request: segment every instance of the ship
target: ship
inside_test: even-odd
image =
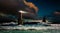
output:
[[[35,28],[36,30],[40,30],[40,29],[49,29],[49,28],[55,29],[53,27],[50,27],[50,25],[47,24],[41,24],[41,25],[43,25],[43,26],[49,26],[44,28],[44,27],[42,28],[42,27],[40,27],[40,23],[39,24],[37,24],[37,26],[33,25],[32,26],[29,26],[30,23],[28,23],[28,28],[27,25],[25,27],[24,24],[27,24],[27,23],[25,23],[23,22],[23,18],[35,19],[35,17],[37,17],[37,14],[36,13],[37,13],[37,10],[38,10],[37,7],[32,3],[31,2],[27,2],[25,0],[0,0],[0,29],[20,29],[21,30],[21,29],[24,29],[24,30],[34,30]],[[43,22],[45,22],[45,17],[43,18]],[[34,5],[32,7],[30,5]],[[17,22],[17,24],[14,23]],[[33,24],[36,24],[35,22]],[[10,24],[10,23],[12,23]],[[16,26],[16,25],[18,25]],[[12,17],[13,16],[13,17]],[[38,22],[37,22],[38,23]],[[38,29],[39,28],[39,29]]]
[[[35,5],[32,3],[31,2],[28,2],[24,0],[7,0],[5,1],[5,0],[2,1],[2,0],[0,0],[0,18],[1,20],[0,20],[0,23],[3,23],[4,22],[5,23],[5,22],[16,22],[17,19],[17,22],[18,22],[18,26],[19,24],[22,24],[22,19],[21,18],[22,16],[21,15],[22,13],[21,12],[18,12],[22,10],[22,11],[25,11],[29,13],[25,14],[23,13],[23,17],[33,18],[32,17],[30,17],[31,15],[34,15],[35,16],[36,12],[35,9],[37,9],[37,7],[35,7]],[[33,5],[32,8],[30,8],[30,5],[27,5],[27,4],[30,4]],[[14,17],[11,17],[11,16],[14,16]],[[35,7],[35,8],[34,7]],[[28,15],[29,15],[29,16]],[[15,18],[14,18],[15,17]]]

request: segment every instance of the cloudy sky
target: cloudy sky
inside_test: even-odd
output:
[[[51,13],[57,10],[60,10],[60,0],[28,0],[26,1],[32,2],[39,8],[38,15],[41,16],[51,15]]]
[[[50,21],[56,22],[60,22],[60,0],[28,0],[26,1],[33,2],[39,9],[39,11],[37,13],[39,17],[47,16],[51,16],[46,18],[49,18]]]
[[[43,17],[43,16],[54,16],[50,18],[52,20],[53,19],[54,20],[60,21],[60,0],[27,0],[27,2],[31,2],[34,3],[39,9],[38,11],[37,14],[39,17]],[[20,6],[20,9],[23,9],[24,8],[26,10],[26,8],[27,8],[28,10],[32,10],[25,6],[25,7]],[[19,3],[17,6],[19,5],[23,5],[24,6],[25,4],[22,3],[22,4]],[[7,2],[7,4],[4,4],[4,5],[7,5],[8,4],[8,5],[12,5]],[[12,3],[14,6],[16,5],[15,3]],[[34,18],[36,18],[34,14]],[[54,13],[56,14],[54,15]],[[11,13],[12,11],[10,12]],[[59,10],[57,11],[57,10]],[[14,8],[14,7],[13,7]],[[18,7],[19,8],[19,7]],[[26,8],[25,8],[26,7]],[[29,11],[30,12],[30,11]],[[33,16],[32,17],[33,17]]]

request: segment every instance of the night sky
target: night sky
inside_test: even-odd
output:
[[[54,12],[60,12],[60,0],[28,0],[29,2],[33,2],[39,9],[38,13],[37,11],[38,16],[43,18],[43,16],[47,16],[47,18],[49,21],[50,22],[56,23],[60,23],[60,13],[59,13],[55,15]]]
[[[30,14],[31,16],[28,15],[29,17],[26,18],[28,18],[30,17],[34,19],[35,18],[35,19],[41,19],[45,16],[47,17],[47,20],[51,21],[51,22],[60,22],[60,0],[26,0],[27,2],[31,2],[36,5],[35,6],[37,6],[39,10],[38,11],[37,14],[38,16],[35,15],[32,15]],[[17,5],[17,8],[15,9],[15,7],[11,7],[14,8],[13,10],[16,11],[16,9],[18,9],[19,8],[19,11],[21,9],[23,10],[23,9],[25,10],[28,9],[29,12],[31,12],[31,11],[29,11],[29,10],[32,10],[29,7],[25,6],[25,4],[23,2],[19,3],[19,5]],[[22,7],[20,6],[19,5],[24,5]],[[12,3],[12,5],[16,3]],[[10,5],[11,5],[11,4],[9,4],[8,2],[7,3]],[[15,5],[14,5],[15,6]],[[1,7],[1,6],[0,6]],[[19,6],[19,7],[18,7]],[[24,7],[23,7],[24,6]],[[9,8],[9,7],[8,7]],[[19,8],[20,7],[20,8]],[[9,9],[8,9],[9,10]],[[11,13],[11,12],[10,12]],[[14,13],[14,12],[13,12]],[[55,13],[55,14],[54,14]]]
[[[60,0],[28,0],[26,1],[32,2],[39,8],[38,15],[39,16],[46,16],[51,15],[49,16],[53,15],[51,13],[57,10],[60,10]]]

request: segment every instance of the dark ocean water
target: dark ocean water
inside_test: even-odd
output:
[[[52,29],[40,30],[16,30],[18,29],[15,30],[11,29],[13,30],[9,29],[11,30],[0,30],[0,33],[60,33],[60,29]],[[30,24],[24,25],[26,27],[30,26],[30,27],[34,26],[37,27],[41,26],[42,28],[43,26],[46,27],[50,26],[46,24],[42,24],[38,23],[40,24],[32,24],[34,25]],[[20,26],[16,26],[14,27],[18,27]],[[6,28],[5,26],[4,28]],[[1,27],[1,26],[0,25],[0,27]]]
[[[60,30],[55,30],[57,29],[53,30],[50,29],[46,30],[0,30],[0,33],[60,33]]]

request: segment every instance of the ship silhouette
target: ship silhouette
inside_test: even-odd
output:
[[[18,25],[21,24],[22,24],[21,15],[21,13],[19,13],[20,10],[28,12],[28,14],[23,14],[23,17],[27,18],[26,17],[34,19],[33,18],[32,16],[36,16],[36,12],[34,8],[31,8],[25,4],[24,5],[24,1],[25,3],[29,3],[24,0],[0,0],[0,23],[11,22],[11,21],[16,22],[15,18],[12,17],[13,18],[9,18],[10,16],[7,15],[11,15],[16,16],[16,18],[18,21]],[[34,4],[33,3],[33,5],[34,5]],[[29,15],[29,16],[28,17],[28,15]]]

